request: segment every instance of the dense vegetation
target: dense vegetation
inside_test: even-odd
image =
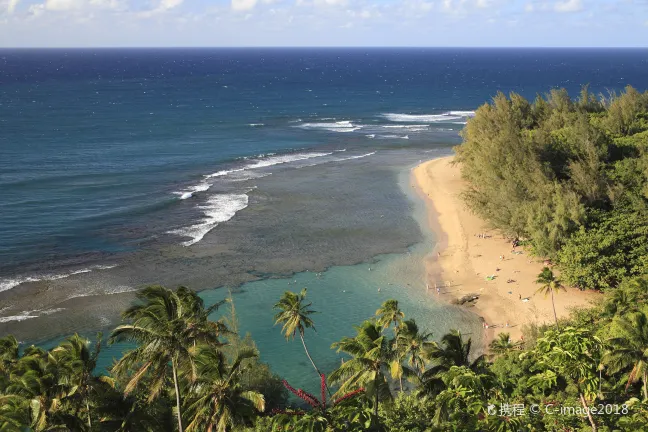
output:
[[[260,362],[253,342],[236,334],[236,317],[232,302],[206,307],[198,296],[184,287],[174,291],[161,287],[148,287],[139,293],[140,302],[123,313],[127,322],[115,329],[107,340],[132,342],[132,347],[113,365],[109,375],[98,375],[95,366],[100,346],[74,334],[49,351],[32,346],[21,350],[15,337],[0,338],[0,431],[380,431],[403,432],[446,431],[631,431],[648,430],[648,276],[626,280],[594,308],[576,311],[571,318],[547,327],[526,329],[524,343],[501,333],[491,344],[490,356],[476,356],[469,340],[455,330],[435,341],[401,310],[395,300],[386,301],[373,318],[356,327],[355,334],[332,345],[347,360],[327,377],[314,364],[313,382],[321,382],[321,395],[315,396],[282,382]],[[288,338],[299,335],[305,343],[306,329],[314,326],[304,290],[300,294],[288,292],[277,302],[277,320]],[[550,403],[580,409],[566,416],[547,413],[543,408]],[[583,409],[610,406],[607,414],[585,416]],[[222,306],[230,311],[215,321],[208,319]],[[541,406],[538,414],[529,412],[533,404]],[[297,396],[289,401],[288,391]]]
[[[306,292],[287,292],[275,303],[275,324],[289,341],[298,338],[313,369],[313,382],[321,385],[320,395],[311,395],[276,376],[259,359],[253,340],[238,335],[235,307],[231,299],[208,307],[188,288],[172,290],[156,285],[139,292],[137,303],[123,313],[124,323],[112,331],[106,343],[123,342],[129,348],[105,375],[95,369],[103,338],[94,342],[74,334],[52,349],[22,347],[13,336],[0,337],[0,431],[206,431],[231,432],[316,431],[432,432],[441,431],[648,431],[648,227],[648,96],[629,88],[621,95],[597,100],[584,89],[579,100],[573,102],[564,91],[555,91],[531,104],[517,95],[495,97],[492,104],[482,106],[463,132],[465,143],[456,150],[470,188],[465,197],[472,208],[500,230],[528,242],[536,253],[559,263],[560,278],[548,267],[537,276],[538,290],[552,296],[562,290],[561,278],[571,285],[607,291],[598,304],[588,309],[575,310],[570,317],[545,326],[524,328],[524,340],[514,341],[504,332],[490,344],[489,355],[478,355],[467,338],[457,331],[433,337],[405,314],[394,299],[384,303],[372,318],[358,325],[353,336],[345,337],[332,346],[345,360],[335,371],[321,371],[308,349],[308,331],[317,325]],[[570,407],[562,416],[546,408]]]
[[[510,237],[529,240],[536,254],[551,258],[559,265],[563,281],[583,289],[606,289],[616,287],[626,277],[644,274],[648,269],[648,96],[628,86],[622,94],[596,98],[584,87],[578,100],[572,100],[565,90],[553,90],[545,97],[538,96],[532,104],[516,93],[507,97],[500,93],[489,103],[479,108],[462,133],[464,141],[456,150],[463,176],[470,184],[465,198],[471,209]]]

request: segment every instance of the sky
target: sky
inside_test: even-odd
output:
[[[327,46],[531,47],[648,47],[648,0],[295,0],[0,0],[0,47],[156,47]]]

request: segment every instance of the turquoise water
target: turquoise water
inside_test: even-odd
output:
[[[354,336],[354,326],[373,316],[381,303],[388,299],[397,299],[407,318],[415,318],[421,330],[432,332],[437,340],[451,329],[458,329],[474,340],[476,349],[480,349],[482,335],[479,318],[464,309],[439,302],[434,291],[426,289],[424,258],[434,247],[434,235],[427,227],[422,199],[418,199],[409,184],[409,169],[399,175],[400,186],[411,201],[413,216],[421,227],[421,242],[411,246],[406,253],[379,255],[371,261],[349,266],[335,266],[321,273],[309,271],[298,273],[289,278],[259,280],[245,284],[232,292],[241,335],[250,334],[258,346],[262,360],[270,365],[273,371],[289,381],[293,386],[317,393],[319,382],[299,340],[286,341],[281,332],[281,325],[274,326],[272,306],[286,290],[297,291],[307,287],[307,298],[318,313],[312,316],[317,330],[307,330],[305,338],[311,354],[319,368],[325,373],[329,373],[339,365],[342,357],[329,347],[344,336]],[[109,367],[113,358],[119,355],[124,346],[114,346],[105,348],[98,369]],[[228,296],[226,289],[215,289],[200,292],[206,304],[210,305]],[[229,308],[225,307],[213,315],[212,319],[229,315]]]

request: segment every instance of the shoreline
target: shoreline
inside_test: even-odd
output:
[[[523,325],[550,323],[554,322],[551,298],[536,293],[538,286],[535,281],[543,266],[542,261],[535,257],[531,257],[519,246],[513,251],[510,242],[495,230],[488,228],[486,223],[467,209],[459,196],[464,187],[459,168],[451,164],[453,157],[449,156],[423,162],[411,170],[412,184],[426,204],[428,224],[436,236],[436,244],[431,254],[425,258],[426,275],[430,290],[442,300],[451,303],[464,296],[475,294],[479,299],[463,306],[477,314],[489,328],[483,330],[484,352],[488,352],[488,344],[503,332],[510,333],[512,342],[521,340]],[[600,295],[594,292],[567,288],[555,296],[555,306],[558,317],[567,316],[572,308],[587,306]],[[493,280],[485,280],[490,275],[496,276]],[[440,293],[435,293],[435,286],[439,287]]]

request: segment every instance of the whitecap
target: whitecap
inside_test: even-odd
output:
[[[96,265],[90,267],[59,274],[45,274],[29,276],[19,276],[12,278],[6,278],[0,279],[0,292],[8,290],[25,283],[44,281],[49,281],[62,279],[71,276],[84,273],[88,273],[94,270],[104,270],[116,267],[116,265]]]
[[[375,151],[369,153],[361,155],[353,156],[348,157],[339,159],[336,161],[344,161],[349,160],[358,159],[370,156],[375,154],[377,152]]]
[[[65,310],[65,308],[53,308],[55,309],[42,310],[24,311],[17,315],[8,316],[4,317],[0,317],[0,323],[4,323],[14,321],[23,321],[29,319],[37,318],[44,315],[48,315],[56,313]]]
[[[176,191],[172,194],[178,195],[181,200],[187,199],[193,197],[194,193],[207,191],[211,187],[210,183],[202,182],[196,185],[191,186],[186,189],[181,191]]]
[[[256,162],[245,167],[245,169],[253,169],[266,167],[281,164],[303,160],[312,158],[328,156],[334,153],[330,152],[310,152],[308,153],[299,153],[274,156],[257,160]]]
[[[249,198],[246,192],[242,194],[222,194],[210,196],[203,205],[197,207],[202,210],[204,216],[197,224],[171,231],[169,233],[191,238],[192,239],[181,243],[185,246],[190,246],[202,240],[205,235],[220,223],[230,220],[239,211],[247,207]]]
[[[205,178],[211,178],[225,176],[231,173],[242,171],[246,168],[240,168],[238,169],[226,170],[222,170],[211,174],[205,175]]]
[[[450,111],[449,114],[452,115],[457,115],[465,117],[474,117],[475,115],[475,111]]]
[[[298,126],[299,128],[306,129],[317,129],[329,131],[334,132],[352,132],[358,130],[363,126],[355,125],[350,121],[338,121],[336,122],[324,122],[308,123],[304,123]]]
[[[474,111],[449,111],[441,114],[415,114],[387,113],[381,115],[390,121],[406,123],[426,123],[449,122],[463,119],[465,118],[474,116]]]
[[[0,323],[5,323],[13,321],[23,321],[29,319],[36,318],[39,316],[37,315],[29,315],[29,313],[28,312],[24,312],[23,314],[3,317],[0,317]]]

